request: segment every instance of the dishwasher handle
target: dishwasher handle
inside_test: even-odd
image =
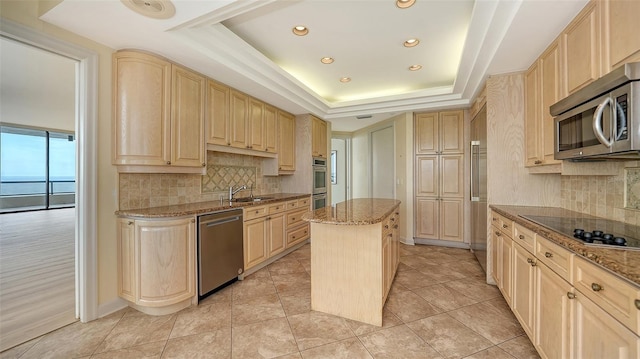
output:
[[[220,225],[231,222],[237,221],[241,219],[241,216],[235,216],[231,217],[227,217],[214,220],[200,222],[201,225],[206,225],[207,227],[211,227]]]

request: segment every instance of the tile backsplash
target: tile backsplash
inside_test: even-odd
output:
[[[632,208],[635,200],[636,208],[640,208],[638,198],[625,201],[625,188],[629,196],[629,184],[637,183],[640,179],[637,168],[627,168],[616,176],[561,176],[561,199],[562,207],[571,210],[640,226],[640,210]]]
[[[228,197],[228,186],[233,185],[253,185],[253,194],[277,193],[281,192],[279,177],[266,177],[262,175],[262,158],[242,155],[207,151],[207,174],[203,176],[198,174],[135,174],[123,173],[119,175],[119,208],[122,210],[209,201],[219,200],[220,196]],[[238,194],[241,196],[250,195],[248,190]]]

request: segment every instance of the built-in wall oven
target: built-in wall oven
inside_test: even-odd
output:
[[[313,194],[327,193],[327,163],[326,159],[322,158],[313,158]]]
[[[314,157],[312,169],[313,169],[313,209],[323,208],[326,206],[327,192],[327,160],[323,158]]]
[[[313,210],[326,207],[326,203],[327,197],[326,193],[322,193],[324,194],[314,194],[313,197]]]

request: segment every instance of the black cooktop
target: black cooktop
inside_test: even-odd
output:
[[[604,246],[614,248],[640,249],[640,227],[616,221],[599,218],[565,217],[536,216],[522,215],[520,216],[545,227],[573,238],[587,245]]]

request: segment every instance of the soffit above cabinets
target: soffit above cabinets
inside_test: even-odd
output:
[[[399,9],[393,0],[307,0],[285,1],[266,0],[210,1],[172,0],[177,13],[169,19],[153,19],[133,12],[119,0],[85,1],[65,0],[42,16],[43,20],[116,49],[138,48],[159,54],[294,114],[310,113],[332,122],[332,130],[353,131],[402,112],[466,107],[488,75],[523,70],[528,66],[586,4],[586,0],[553,1],[549,0],[492,0],[484,1],[416,0],[412,8]],[[291,29],[302,24],[310,30],[307,36],[296,36]],[[411,38],[420,39],[417,46],[405,47],[402,42]],[[320,61],[322,57],[331,57],[335,61],[327,66]],[[421,70],[409,71],[411,65],[422,65]],[[341,77],[349,77],[351,82],[339,82]],[[367,119],[355,119],[362,115],[373,115]]]

